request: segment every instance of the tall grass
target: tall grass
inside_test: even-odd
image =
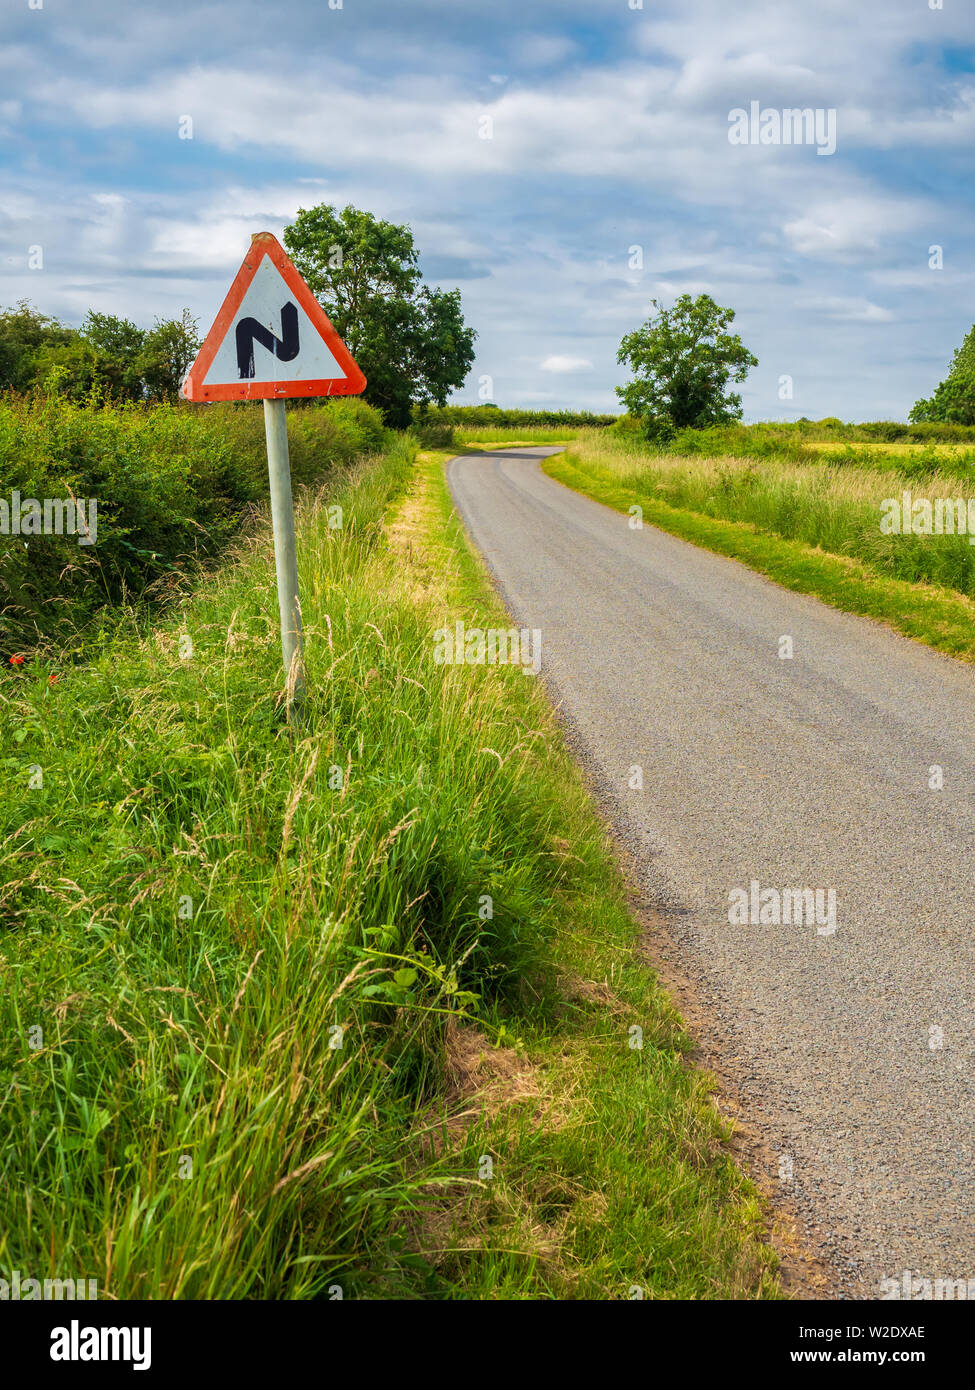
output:
[[[382,1132],[402,1136],[401,1110],[424,1091],[438,1022],[472,982],[480,996],[500,992],[533,948],[519,929],[539,867],[536,792],[517,760],[501,771],[481,741],[508,752],[515,740],[499,697],[477,700],[467,681],[444,679],[435,702],[414,675],[429,632],[388,594],[389,566],[378,553],[382,512],[410,460],[403,444],[352,487],[328,495],[346,510],[338,535],[317,509],[303,517],[301,578],[308,621],[310,704],[304,737],[292,745],[274,713],[278,660],[271,547],[261,534],[151,641],[120,637],[95,665],[49,684],[46,669],[5,677],[2,690],[4,770],[0,1032],[5,1082],[0,1110],[0,1263],[38,1274],[83,1271],[112,1295],[134,1297],[305,1297],[321,1291],[384,1226],[390,1209],[411,1199],[404,1154]],[[477,918],[478,892],[495,892],[500,907],[488,932]],[[181,631],[193,639],[192,659],[179,658]],[[467,737],[473,702],[481,727],[477,739]]]
[[[264,526],[236,542],[233,557],[148,637],[121,626],[92,665],[61,671],[42,661],[0,677],[0,754],[6,786],[0,822],[0,1268],[38,1277],[94,1277],[109,1298],[252,1298],[377,1297],[622,1296],[634,1282],[661,1296],[753,1296],[770,1288],[755,1199],[720,1146],[722,1126],[707,1102],[707,1083],[683,1063],[687,1042],[668,1004],[633,956],[635,933],[600,827],[543,701],[518,670],[433,664],[432,633],[454,601],[479,618],[493,611],[455,523],[439,513],[423,522],[421,550],[388,548],[384,519],[414,472],[407,440],[302,503],[297,528],[310,695],[297,736],[282,723],[273,551]],[[487,1115],[455,1147],[444,1143],[448,1029],[460,1020],[489,1046],[522,1031],[537,1044],[551,1122],[509,1100],[494,1126]],[[612,1008],[565,1002],[556,981],[557,958],[615,983]],[[477,1161],[486,1143],[500,1161],[497,1184],[479,1181]],[[632,1017],[646,1032],[642,1054],[627,1046]]]
[[[862,560],[878,572],[899,580],[935,583],[975,598],[975,549],[965,535],[882,534],[882,502],[910,489],[913,498],[967,498],[975,493],[955,472],[918,466],[910,459],[875,468],[864,462],[853,468],[830,456],[808,464],[772,454],[760,459],[729,456],[687,456],[653,450],[645,443],[592,431],[582,433],[569,447],[566,455],[596,479],[602,478],[631,493],[636,504],[644,495],[704,516],[748,524],[759,532],[801,542],[832,554]]]
[[[950,457],[959,450],[967,450],[970,457],[975,449],[975,427],[946,423],[903,424],[888,421],[845,424],[836,418],[817,421],[734,423],[700,429],[681,429],[666,444],[667,451],[682,455],[694,454],[760,458],[775,456],[797,462],[812,462],[823,454],[849,450],[851,459],[874,457],[885,452],[890,456],[918,446],[931,449],[938,445],[951,446],[943,450],[942,457]],[[641,419],[627,414],[611,426],[612,435],[635,441],[645,441]]]
[[[454,440],[460,444],[472,443],[495,444],[501,447],[518,443],[542,444],[559,443],[575,438],[579,433],[579,427],[566,427],[555,428],[504,426],[493,427],[485,426],[458,426],[453,429]]]

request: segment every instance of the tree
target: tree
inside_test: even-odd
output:
[[[459,289],[444,291],[423,288],[419,294],[422,313],[422,336],[417,355],[417,398],[422,402],[431,401],[443,408],[451,390],[462,385],[473,362],[475,333],[465,326]]]
[[[642,419],[645,432],[651,438],[667,438],[677,429],[705,427],[741,419],[741,396],[728,390],[729,382],[743,383],[750,368],[758,365],[757,360],[743,345],[739,336],[725,332],[736,316],[733,310],[720,307],[705,293],[695,299],[684,293],[669,310],[655,299],[650,304],[657,312],[639,329],[622,339],[617,361],[630,364],[636,379],[616,391],[630,413]]]
[[[120,401],[134,401],[143,398],[143,389],[141,356],[145,345],[146,333],[129,320],[91,310],[82,326],[81,335],[90,352],[93,379],[104,398]]]
[[[917,401],[910,414],[911,421],[917,423],[932,421],[975,426],[975,324],[962,344],[955,352],[947,377],[939,384],[931,398]]]
[[[137,364],[146,398],[155,401],[178,402],[181,385],[201,346],[197,321],[192,318],[189,309],[184,309],[179,319],[156,321],[152,329],[146,332]]]
[[[54,381],[57,391],[76,401],[177,401],[180,385],[200,346],[196,322],[186,309],[178,320],[157,320],[152,330],[143,330],[127,319],[90,311],[80,331],[66,326],[34,309],[26,300],[15,309],[0,313],[0,389],[46,391]]]
[[[450,391],[462,385],[473,363],[476,332],[464,324],[459,290],[447,292],[423,286],[411,228],[386,222],[349,205],[340,212],[329,205],[309,209],[300,209],[295,221],[284,231],[284,246],[367,377],[366,400],[380,409],[387,424],[404,429],[410,422],[412,404],[432,401],[444,406]]]
[[[77,358],[77,332],[35,309],[27,300],[21,300],[15,309],[8,309],[0,314],[0,388],[24,392],[32,387],[56,365],[64,349],[68,349],[73,360]]]
[[[31,366],[33,375],[29,388],[43,394],[58,394],[79,402],[96,400],[101,395],[96,381],[94,358],[83,338],[73,330],[72,336],[64,342],[47,341],[41,344],[33,355]]]

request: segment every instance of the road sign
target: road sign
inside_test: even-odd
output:
[[[304,695],[302,631],[285,401],[288,397],[355,395],[365,390],[366,380],[336,331],[274,235],[261,232],[253,237],[250,249],[184,383],[183,396],[192,401],[263,400],[283,656],[286,679],[286,706],[289,720],[299,711]]]
[[[191,401],[247,400],[360,394],[365,388],[365,379],[343,342],[280,244],[270,232],[255,235],[250,249],[184,383],[183,394]]]

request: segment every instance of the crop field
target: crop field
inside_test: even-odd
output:
[[[903,456],[909,458],[930,449],[931,445],[923,442],[909,441],[883,442],[874,440],[857,443],[855,447],[859,451]],[[947,455],[960,455],[975,459],[975,451],[971,444],[961,442],[937,444],[938,451]],[[816,441],[815,450],[825,455],[840,454],[852,447],[849,442],[837,440]]]

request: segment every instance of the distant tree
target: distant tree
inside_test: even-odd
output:
[[[59,350],[74,347],[79,336],[77,332],[35,309],[27,300],[21,300],[16,307],[0,313],[0,389],[27,391],[37,383],[39,375],[47,375],[56,363]]]
[[[411,228],[386,222],[348,205],[340,212],[328,204],[300,211],[283,236],[289,254],[367,377],[366,401],[380,408],[387,424],[404,429],[410,422],[412,404],[427,402],[444,405],[451,390],[462,385],[474,361],[475,331],[464,324],[459,290],[443,291],[423,286]]]
[[[695,298],[685,293],[669,309],[656,300],[650,302],[656,313],[639,329],[622,339],[617,361],[631,365],[635,379],[616,391],[630,413],[640,418],[647,436],[661,439],[682,428],[702,428],[741,419],[741,396],[728,390],[729,383],[743,383],[751,367],[758,365],[757,359],[745,348],[739,336],[725,332],[736,316],[733,310],[721,307],[706,293]]]
[[[46,394],[60,394],[76,401],[96,400],[102,395],[96,380],[94,358],[83,338],[72,330],[72,336],[64,342],[49,341],[41,344],[33,355],[31,389]]]
[[[177,401],[180,385],[200,346],[196,322],[186,309],[178,320],[157,320],[153,328],[144,331],[127,319],[90,310],[80,331],[62,324],[23,301],[16,308],[0,313],[0,389],[56,391],[78,401]]]
[[[90,351],[93,380],[103,397],[118,400],[140,400],[143,396],[142,359],[147,333],[126,319],[100,313],[91,310],[81,328],[81,336]]]
[[[465,326],[459,288],[452,291],[432,290],[424,286],[417,297],[421,316],[421,333],[415,361],[415,393],[420,402],[429,400],[441,407],[445,405],[451,390],[462,385],[474,361],[475,331]]]
[[[975,324],[955,353],[947,377],[939,384],[931,398],[917,401],[910,414],[910,420],[915,423],[930,422],[940,422],[967,425],[975,425]]]
[[[201,346],[197,321],[192,318],[189,309],[184,309],[179,319],[157,321],[146,333],[136,362],[146,398],[153,401],[178,402],[181,385]]]

